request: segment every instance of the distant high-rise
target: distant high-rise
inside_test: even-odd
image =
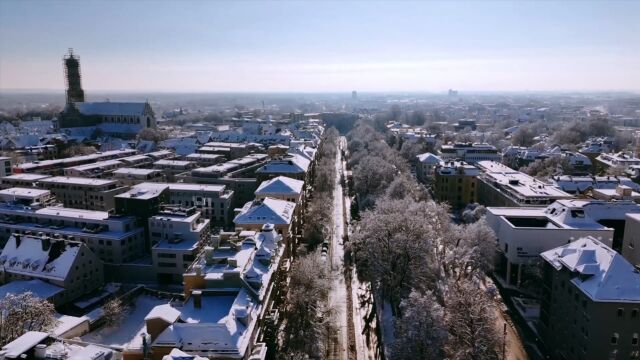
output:
[[[353,90],[355,91],[352,91],[352,100],[357,100],[357,91]]]
[[[81,79],[79,57],[73,53],[73,49],[70,48],[68,54],[63,57],[64,63],[66,86],[66,101],[68,105],[72,103],[80,102],[84,102],[84,92],[81,86]]]

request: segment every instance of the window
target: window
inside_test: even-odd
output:
[[[613,345],[617,345],[618,343],[619,335],[618,333],[614,333],[610,340],[610,343]]]
[[[622,317],[624,316],[624,309],[622,308],[618,308],[617,311],[617,316],[621,318]]]
[[[184,254],[183,257],[183,261],[190,262],[190,261],[194,261],[195,258],[194,255],[190,254]]]
[[[631,318],[637,318],[638,316],[638,309],[632,309],[631,314]]]
[[[160,258],[176,258],[176,254],[170,253],[158,253],[157,257],[158,256]]]
[[[633,346],[637,346],[639,341],[639,337],[638,333],[634,333],[632,337],[632,339],[631,343]]]
[[[158,265],[160,267],[171,268],[175,268],[177,264],[173,263],[159,262]]]

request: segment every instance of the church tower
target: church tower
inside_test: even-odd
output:
[[[66,83],[66,101],[67,105],[78,102],[84,102],[84,92],[81,86],[81,79],[79,57],[73,53],[73,49],[70,48],[68,54],[64,56],[63,60],[64,62],[65,77]]]

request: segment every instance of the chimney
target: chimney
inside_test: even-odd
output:
[[[193,298],[194,308],[199,309],[201,309],[202,305],[202,292],[199,290],[196,290],[192,291],[192,293]]]
[[[14,236],[16,244],[16,248],[20,246],[21,240],[21,235],[19,234],[14,234]]]
[[[41,242],[42,250],[44,251],[48,251],[51,245],[51,238],[47,237],[43,237],[41,238]]]

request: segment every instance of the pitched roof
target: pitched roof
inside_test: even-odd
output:
[[[256,195],[261,194],[294,194],[298,195],[302,193],[304,181],[294,179],[284,176],[279,176],[272,179],[261,183],[255,192]]]
[[[418,160],[423,163],[439,164],[442,160],[441,158],[436,155],[427,152],[427,153],[417,155]]]
[[[3,265],[6,272],[16,273],[35,277],[65,280],[83,244],[78,242],[62,241],[52,241],[47,250],[43,249],[43,240],[37,237],[25,236],[21,236],[20,241],[16,241],[16,237],[12,236],[8,241],[3,250],[0,256],[0,264]]]
[[[148,103],[126,102],[79,102],[74,104],[82,115],[88,115],[115,116],[142,116]]]
[[[298,154],[289,154],[288,156],[282,159],[275,159],[270,161],[256,171],[259,173],[305,173],[308,169],[310,164],[309,160]]]
[[[257,200],[252,202],[248,202],[242,209],[240,213],[235,217],[234,222],[236,224],[262,224],[269,223],[277,225],[290,224],[292,219],[295,203],[271,198],[268,197],[261,201]]]
[[[609,302],[627,302],[640,303],[640,273],[624,258],[619,254],[593,237],[589,236],[575,241],[568,244],[542,253],[541,257],[558,270],[565,268],[580,275],[570,281],[594,301]]]

